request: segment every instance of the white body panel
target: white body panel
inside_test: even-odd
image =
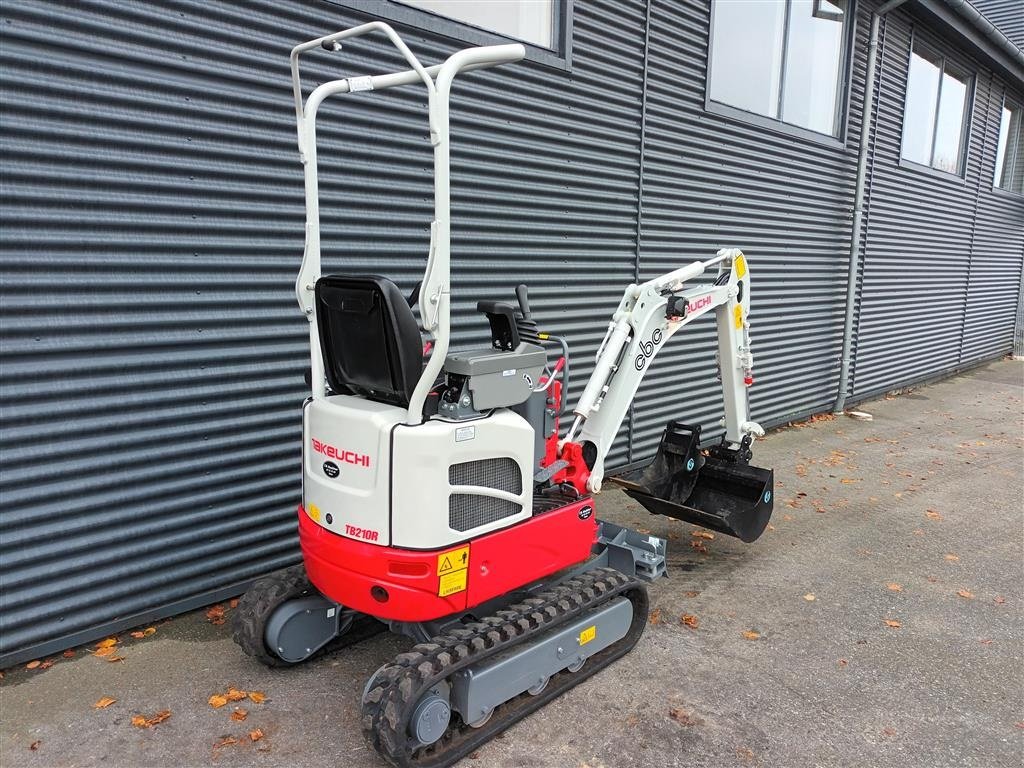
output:
[[[391,433],[394,426],[406,419],[406,409],[346,395],[337,395],[308,402],[303,413],[303,502],[308,514],[322,526],[337,534],[382,545],[390,544],[389,524]],[[328,461],[338,468],[338,477],[329,477]]]
[[[530,517],[532,513],[532,475],[534,436],[532,428],[520,415],[501,408],[484,419],[455,422],[433,419],[415,427],[402,425],[393,432],[392,533],[392,546],[420,549],[439,548],[508,526]],[[521,493],[512,494],[481,486],[450,486],[449,481],[449,465],[497,458],[511,457],[519,467]],[[504,499],[520,506],[520,512],[484,525],[461,531],[449,527],[449,497],[450,493],[467,493]]]
[[[303,450],[303,503],[312,520],[338,535],[380,545],[419,549],[441,548],[517,523],[532,514],[532,473],[534,441],[533,428],[519,415],[501,408],[482,420],[452,422],[435,418],[414,427],[405,425],[406,409],[346,395],[339,395],[310,401],[304,409]],[[500,458],[509,458],[518,466],[520,493],[511,493],[484,486],[450,486],[449,465]],[[449,495],[453,493],[495,498],[518,505],[519,512],[464,531],[449,527]]]

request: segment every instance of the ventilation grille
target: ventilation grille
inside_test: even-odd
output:
[[[454,486],[458,485],[469,486],[480,486],[504,491],[509,493],[518,494],[522,493],[522,484],[520,468],[515,460],[509,456],[495,459],[478,460],[450,465],[449,470],[449,484]]]
[[[477,486],[495,489],[515,494],[522,493],[522,479],[520,469],[516,461],[509,457],[495,459],[479,460],[449,465],[449,483],[454,486]],[[521,505],[512,501],[474,494],[451,494],[449,498],[449,525],[453,530],[466,531],[518,514],[522,509]]]
[[[503,499],[472,494],[452,494],[449,498],[449,525],[451,529],[459,531],[466,531],[518,514],[522,508],[519,504]]]

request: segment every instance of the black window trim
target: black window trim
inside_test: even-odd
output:
[[[443,36],[462,44],[477,45],[492,45],[513,42],[522,43],[526,49],[526,60],[568,72],[572,71],[573,0],[554,0],[553,38],[557,47],[553,49],[542,47],[520,39],[454,19],[426,10],[403,4],[394,0],[327,0],[333,4],[354,10],[373,18],[395,23]],[[438,62],[424,62],[424,66]]]
[[[906,76],[900,126],[900,139],[898,161],[899,167],[917,172],[929,173],[937,177],[954,183],[958,180],[966,184],[966,174],[973,130],[973,117],[978,79],[977,72],[965,63],[954,56],[944,52],[941,46],[920,34],[916,23],[912,28],[906,63]],[[903,157],[903,140],[906,117],[906,104],[910,83],[909,78],[912,59],[916,47],[921,47],[943,61],[940,71],[939,87],[936,97],[936,114],[934,118],[932,144],[928,164],[923,164]],[[941,102],[942,82],[947,60],[951,62],[954,68],[962,72],[967,76],[966,101],[961,131],[961,142],[959,154],[959,169],[955,172],[942,170],[931,165],[937,133],[938,111]]]
[[[848,22],[842,52],[843,59],[840,69],[840,92],[838,96],[836,120],[838,131],[836,135],[822,133],[793,124],[713,100],[711,94],[713,30],[716,6],[720,0],[711,0],[708,28],[704,91],[704,108],[706,112],[732,120],[748,123],[781,135],[799,138],[837,149],[846,149],[849,136],[849,119],[852,91],[851,85],[855,55],[854,47],[859,19],[858,15],[860,3],[856,0],[848,0]],[[782,66],[785,67],[785,52],[784,48]],[[786,34],[788,36],[788,3]],[[780,87],[780,100],[783,91]]]
[[[1002,117],[1002,112],[1006,107],[1008,101],[1018,109],[1022,111],[1022,120],[1024,120],[1024,99],[1018,99],[1010,95],[1005,87],[1003,93],[998,112],[1000,124]],[[997,185],[995,174],[995,165],[993,168],[991,186],[994,193],[1006,195],[1018,200],[1024,197],[1024,192],[1018,192],[1014,190],[1001,187]],[[996,139],[996,152],[998,152],[998,142],[1000,137],[997,132]],[[1024,151],[1024,146],[1018,147],[1018,152]]]

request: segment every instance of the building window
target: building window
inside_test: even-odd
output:
[[[709,100],[829,136],[838,136],[841,123],[841,104],[843,100],[851,0],[716,0],[712,14],[709,89]]]
[[[965,152],[969,107],[969,94],[972,77],[939,54],[915,41],[911,53],[904,113],[901,157],[908,161],[953,174],[961,174]]]
[[[460,0],[398,0],[404,4],[527,42],[542,47],[551,49],[555,47],[554,33],[555,27],[555,0],[478,0],[474,1]]]
[[[1002,110],[995,167],[994,185],[999,188],[1024,195],[1024,106],[1006,99]]]

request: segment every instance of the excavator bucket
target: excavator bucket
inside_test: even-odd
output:
[[[610,479],[651,512],[676,518],[751,542],[762,534],[771,516],[773,491],[773,471],[756,467],[713,450],[710,455],[703,455],[699,449],[700,427],[670,421],[665,431],[654,460],[648,467]]]

